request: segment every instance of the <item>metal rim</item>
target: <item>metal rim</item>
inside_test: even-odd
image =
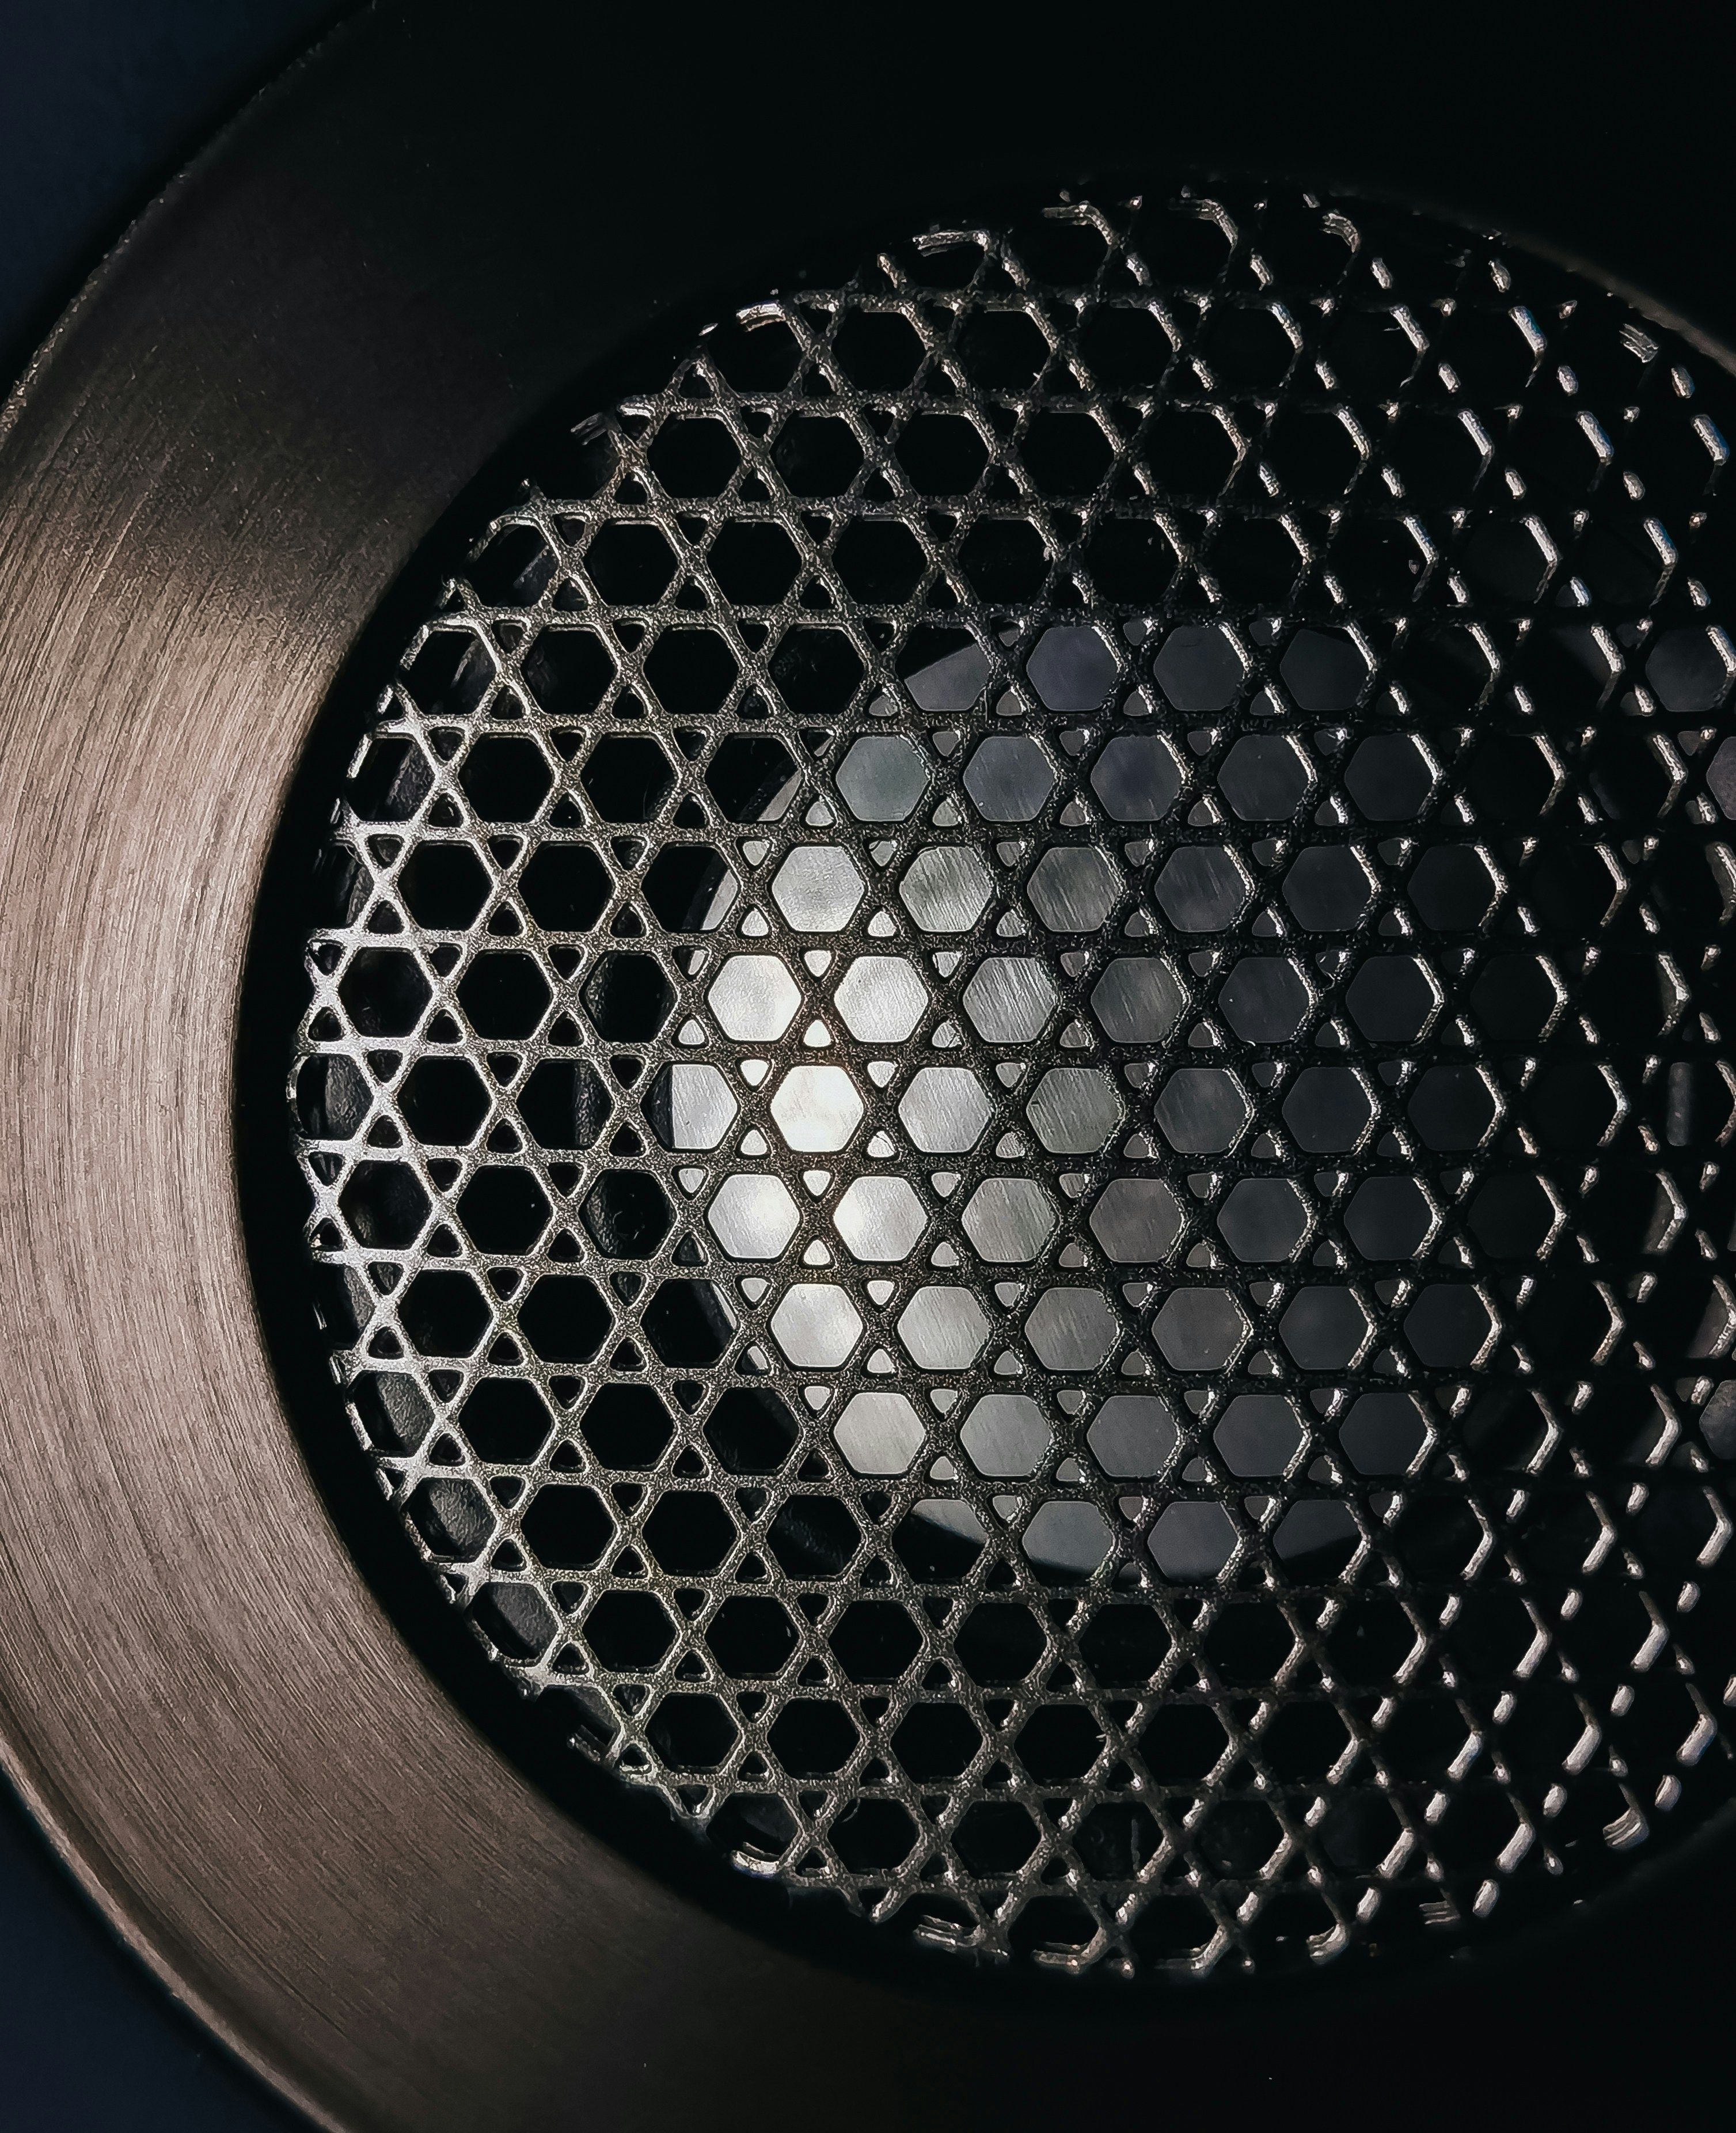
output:
[[[900,2097],[937,2122],[955,2111],[960,2068],[982,2114],[1034,2123],[1067,2092],[1016,2009],[934,2008],[814,1971],[675,1897],[578,1828],[483,1741],[423,1672],[339,1542],[291,1432],[242,1426],[281,1407],[257,1315],[234,1185],[233,1053],[240,985],[260,883],[305,734],[380,595],[470,474],[566,377],[598,358],[646,308],[632,242],[656,220],[656,188],[630,229],[589,236],[566,275],[588,291],[539,308],[521,284],[522,252],[439,286],[437,219],[425,200],[374,201],[390,184],[353,143],[382,98],[426,142],[430,78],[450,98],[464,70],[461,36],[416,55],[402,25],[355,27],[257,107],[145,220],[60,327],[5,416],[0,551],[6,815],[0,934],[10,1159],[2,1317],[12,1477],[0,1509],[0,1752],[24,1794],[118,1928],[232,2046],[325,2125],[530,2125],[591,2109],[650,2125],[707,2097],[743,2026],[776,2005],[786,2052],[776,2089],[725,2097],[721,2118],[801,2117],[801,2083],[824,2078],[844,2116],[865,2120]],[[863,211],[855,181],[839,177],[791,198],[775,168],[736,171],[678,233],[676,274],[705,286],[719,229],[738,214],[794,245]],[[1070,2021],[1104,2070],[1135,2067],[1185,2015],[1120,2031]],[[887,212],[982,180],[964,148],[900,178]],[[154,1263],[180,1269],[171,1293],[115,1272]],[[246,1539],[265,1527],[302,1537],[269,1560]]]

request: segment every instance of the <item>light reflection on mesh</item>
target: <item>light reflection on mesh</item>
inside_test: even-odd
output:
[[[388,678],[320,865],[293,1095],[325,1322],[360,1436],[425,1553],[512,1675],[572,1699],[578,1747],[664,1798],[740,1863],[946,1946],[1147,1974],[1310,1966],[1351,1948],[1428,1946],[1576,1898],[1728,1796],[1733,1419],[1729,920],[1736,888],[1724,445],[1716,367],[1594,286],[1482,238],[1359,205],[1230,191],[1160,203],[1063,205],[1010,231],[939,234],[708,332],[663,388],[584,424],[498,521]]]

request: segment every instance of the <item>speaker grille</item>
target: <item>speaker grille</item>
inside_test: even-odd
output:
[[[707,330],[661,386],[585,421],[540,458],[377,681],[377,718],[347,771],[313,888],[291,1102],[325,1328],[362,1444],[426,1558],[512,1677],[571,1697],[578,1748],[664,1798],[742,1866],[943,1945],[1077,1972],[1243,1974],[1431,1943],[1575,1900],[1727,1797],[1732,1185],[1730,678],[1722,376],[1711,361],[1590,282],[1440,222],[1233,187],[1158,201],[1068,200],[1009,228],[935,232]]]

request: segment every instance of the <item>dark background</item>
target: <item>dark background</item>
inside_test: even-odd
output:
[[[1438,19],[1412,8],[1198,7],[1152,6],[1132,46],[1113,7],[1050,13],[968,49],[944,8],[906,26],[892,14],[811,7],[796,24],[797,63],[782,72],[763,58],[777,17],[745,10],[710,34],[757,70],[743,115],[743,153],[761,156],[781,135],[798,184],[803,154],[918,160],[939,129],[970,128],[992,160],[1036,135],[1064,101],[1072,125],[1100,105],[1103,142],[1180,157],[1234,154],[1297,174],[1369,182],[1551,238],[1736,339],[1736,141],[1727,113],[1729,71],[1718,12],[1688,4],[1458,6]],[[1325,2002],[1289,2096],[1226,2071],[1224,2092],[1302,2127],[1330,2108],[1347,2124],[1441,2125],[1450,2100],[1475,2089],[1483,2126],[1707,2127],[1726,2126],[1735,1869],[1729,1842],[1685,1874],[1577,1937],[1392,2004],[1384,2084]],[[0,378],[13,378],[87,273],[161,185],[253,90],[344,9],[319,0],[0,0]],[[294,2133],[297,2121],[196,2029],[113,1941],[0,1787],[0,2125],[11,2133],[172,2128],[179,2133]],[[559,105],[569,82],[576,127],[619,98],[632,155],[648,154],[683,101],[717,94],[716,51],[685,42],[672,13],[516,0],[406,0],[405,18],[430,27],[454,14],[539,77],[532,103]],[[882,124],[839,116],[836,84],[849,77],[845,104],[876,97]],[[1157,2068],[1140,2112],[1169,2115]],[[680,85],[669,100],[653,94],[658,69]],[[1391,2070],[1404,2062],[1406,2095],[1391,2092]],[[534,33],[559,19],[549,50]]]

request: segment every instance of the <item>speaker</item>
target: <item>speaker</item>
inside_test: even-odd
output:
[[[1330,153],[1270,46],[1247,95],[1180,39],[1117,81],[1094,32],[1054,61],[882,39],[841,78],[813,47],[644,53],[637,36],[531,9],[358,16],[247,113],[139,224],[55,330],[3,431],[7,1197],[3,1753],[31,1805],[123,1933],[284,2093],[331,2126],[868,2122],[1039,2126],[1142,2077],[1200,2102],[1257,2080],[1402,2084],[1414,2115],[1520,2108],[1503,2066],[1546,2064],[1556,2098],[1659,2092],[1639,2014],[1707,1994],[1730,1863],[1736,1062],[1724,952],[1736,901],[1728,441],[1736,431],[1709,176],[1703,217],[1608,175],[1565,205],[1554,137],[1510,140],[1490,170],[1449,127],[1400,139],[1385,77],[1339,69]]]

